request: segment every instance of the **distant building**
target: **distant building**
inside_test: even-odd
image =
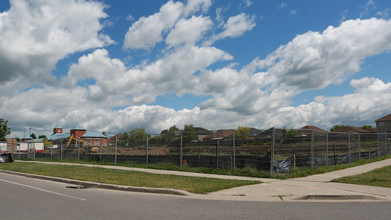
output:
[[[257,140],[260,140],[271,139],[273,135],[273,128],[269,128],[271,129],[266,130],[255,136],[256,141]],[[283,137],[283,133],[284,135],[283,131],[284,129],[275,128],[274,130],[275,134],[275,138],[278,139],[284,138]]]
[[[228,137],[234,135],[232,134],[236,131],[232,129],[233,130],[219,130],[208,135],[203,138],[204,141],[207,141],[219,139],[224,140],[228,140]]]
[[[391,133],[391,114],[389,114],[385,116],[380,118],[375,121],[376,123],[376,129],[378,133]]]
[[[203,139],[214,132],[208,130],[201,127],[195,127],[198,139],[198,141],[202,141],[205,140]]]
[[[305,126],[300,129],[303,135],[311,135],[313,131],[316,134],[324,134],[328,132],[328,131],[322,129],[315,126],[309,125],[307,125]]]
[[[340,133],[376,133],[376,130],[371,130],[363,129],[358,127],[350,126],[345,126],[343,127],[338,129],[333,132]]]
[[[85,141],[88,146],[107,146],[108,144],[108,139],[106,136],[99,132],[95,131],[88,131],[80,125],[79,124],[70,130],[70,133],[62,133],[63,129],[59,127],[54,128],[53,130],[53,134],[47,137],[49,141],[52,141],[52,145],[53,144],[57,145],[62,143],[65,146],[71,137],[72,138],[79,139]]]

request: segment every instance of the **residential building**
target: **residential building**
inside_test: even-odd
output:
[[[307,136],[312,134],[313,131],[316,134],[326,134],[328,131],[322,129],[315,126],[309,125],[307,125],[305,126],[300,129],[303,135]]]
[[[345,126],[343,127],[338,129],[333,132],[338,133],[376,133],[376,130],[371,130],[363,129],[358,127],[350,126]]]
[[[389,114],[385,116],[380,118],[375,121],[376,123],[376,129],[378,133],[391,133],[391,114]]]

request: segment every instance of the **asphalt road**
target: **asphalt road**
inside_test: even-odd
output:
[[[127,192],[97,189],[77,189],[67,188],[68,184],[35,179],[1,173],[0,178],[0,219],[198,219],[328,219],[390,219],[391,213],[391,202],[261,202],[220,201],[193,199],[182,196],[174,196]]]

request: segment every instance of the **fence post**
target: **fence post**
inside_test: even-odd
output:
[[[77,144],[78,152],[78,161],[80,161],[80,143],[79,139],[77,139],[76,144]]]
[[[387,156],[387,133],[385,133],[385,153]]]
[[[184,167],[183,166],[183,134],[181,131],[180,138],[180,168]]]
[[[379,150],[380,146],[380,135],[378,132],[377,137],[377,158],[381,157],[379,156],[380,148]]]
[[[114,161],[116,165],[117,163],[117,151],[118,153],[117,147],[118,149],[117,144],[117,136],[115,136],[115,161]]]
[[[148,154],[149,147],[148,140],[148,136],[147,134],[146,141],[146,165],[149,165]]]
[[[388,144],[387,142],[386,149],[386,154],[389,154]],[[388,142],[388,134],[386,132],[386,139]]]
[[[219,158],[219,139],[217,139],[216,148],[216,168],[220,167],[218,166]]]
[[[63,158],[63,148],[62,139],[61,141],[60,151],[61,157],[60,159],[62,162]]]
[[[314,161],[314,130],[311,130],[311,169],[313,169]]]
[[[236,164],[235,157],[236,159],[235,148],[236,147],[235,144],[236,146],[235,139],[235,133],[236,133],[234,130],[233,137],[233,168],[236,169]]]
[[[102,144],[102,138],[100,138],[100,162],[102,162],[102,152],[103,150],[102,147],[103,149]]]
[[[326,165],[328,165],[329,157],[329,152],[328,154],[329,148],[329,135],[328,137],[329,132],[327,132],[326,135]]]
[[[273,162],[274,156],[275,140],[275,129],[273,126],[272,131],[272,141],[271,145],[270,158],[270,177],[274,176],[273,175]]]
[[[359,160],[361,157],[361,135],[359,132]]]
[[[351,161],[351,137],[349,132],[348,137],[348,162],[350,165]]]

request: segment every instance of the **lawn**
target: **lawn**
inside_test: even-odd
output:
[[[385,167],[374,170],[367,173],[346,177],[336,179],[331,182],[334,182],[343,183],[356,184],[374,186],[387,187],[391,187],[391,166],[387,166],[389,167]]]
[[[153,174],[141,172],[91,167],[78,166],[54,165],[31,163],[0,163],[0,169],[5,170],[49,176],[65,178],[86,181],[120,185],[142,187],[163,188],[167,188],[183,190],[193,193],[204,194],[225,189],[241,186],[262,183],[259,181],[233,180],[227,180],[211,178],[189,177],[170,175]]]

